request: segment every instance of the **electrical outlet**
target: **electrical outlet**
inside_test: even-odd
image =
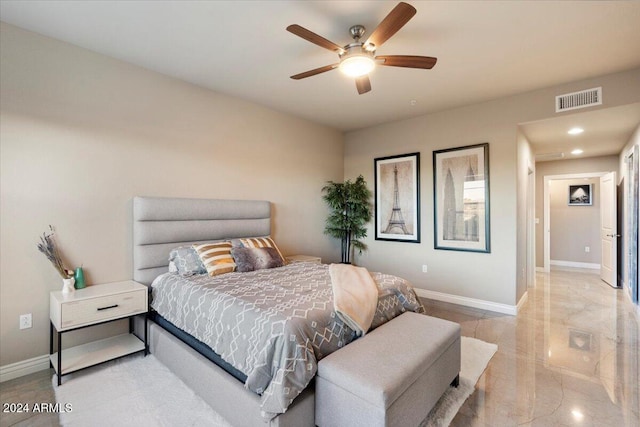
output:
[[[585,252],[588,253],[590,252],[590,248],[589,246],[585,246]]]
[[[30,313],[26,314],[20,315],[19,320],[20,329],[27,329],[32,327],[32,315],[33,314]]]
[[[427,273],[428,272],[428,268],[427,265],[422,265],[422,271],[423,273]]]

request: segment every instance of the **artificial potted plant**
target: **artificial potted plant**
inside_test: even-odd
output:
[[[372,218],[370,199],[371,194],[362,175],[354,181],[348,180],[343,183],[338,183],[331,181],[322,189],[323,199],[328,205],[331,211],[326,221],[324,233],[341,240],[342,263],[350,264],[354,248],[358,249],[360,253],[366,249],[366,245],[359,239],[366,237],[367,233],[366,225]]]

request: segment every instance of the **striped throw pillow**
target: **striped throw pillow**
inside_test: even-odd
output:
[[[240,239],[240,241],[244,247],[251,248],[274,248],[277,252],[281,259],[282,259],[283,265],[286,264],[285,258],[282,255],[280,251],[275,243],[272,238],[268,237],[256,237],[252,238],[244,238]]]
[[[235,271],[236,265],[231,255],[231,250],[232,246],[230,242],[226,241],[224,242],[219,242],[194,245],[193,246],[203,263],[209,275],[214,276]]]

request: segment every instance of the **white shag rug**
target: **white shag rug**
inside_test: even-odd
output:
[[[227,422],[152,355],[145,357],[140,355],[123,358],[65,376],[62,385],[58,388],[55,374],[52,380],[57,403],[70,406],[70,411],[60,413],[60,423],[64,426],[79,427],[90,426],[94,427],[195,426],[232,427]],[[462,336],[461,347],[461,365],[460,384],[458,388],[450,387],[436,405],[422,425],[424,427],[447,427],[464,402],[472,393],[479,378],[497,349],[497,345]]]
[[[425,420],[421,423],[421,427],[445,427],[449,425],[466,400],[474,392],[476,383],[486,368],[490,360],[497,351],[497,345],[473,338],[463,336],[461,340],[461,367],[459,387],[449,387],[433,408]]]

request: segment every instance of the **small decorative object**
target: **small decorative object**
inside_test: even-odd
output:
[[[74,286],[75,280],[72,276],[71,278],[63,279],[63,284],[62,293],[65,294],[71,293],[75,292],[75,288]]]
[[[476,145],[433,151],[434,195],[434,208],[435,236],[434,249],[440,249],[490,253],[489,174],[489,143],[485,143]]]
[[[63,280],[63,293],[74,292],[74,280],[73,278],[74,274],[72,270],[66,269],[62,261],[59,251],[55,245],[54,236],[54,229],[50,224],[50,234],[44,233],[41,237],[41,241],[37,246],[40,252],[42,252],[52,264]]]
[[[385,240],[418,243],[420,242],[419,163],[419,152],[407,154],[374,159],[375,187],[375,240]]]
[[[353,182],[348,180],[343,183],[338,183],[331,181],[321,191],[325,193],[322,199],[327,203],[331,210],[326,222],[324,233],[341,240],[342,263],[350,264],[354,247],[358,249],[360,253],[366,249],[366,245],[359,239],[366,237],[367,233],[366,225],[371,219],[371,206],[369,201],[371,194],[362,175]]]
[[[581,185],[569,185],[569,189],[568,206],[587,206],[592,205],[592,184],[585,184]]]
[[[80,289],[85,288],[86,284],[85,283],[84,273],[82,267],[77,267],[75,271],[74,277],[75,283],[75,289]]]

